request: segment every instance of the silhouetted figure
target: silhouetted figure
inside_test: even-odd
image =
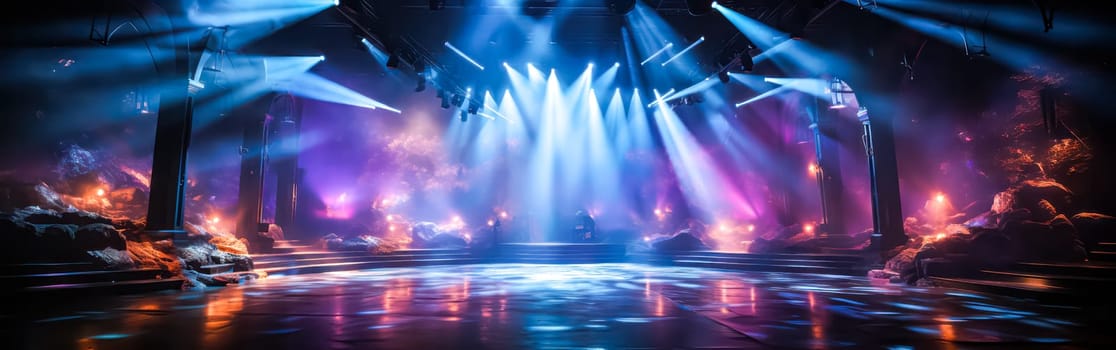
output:
[[[574,233],[573,241],[578,242],[591,242],[597,240],[597,234],[595,228],[595,221],[592,216],[583,210],[579,210],[575,215],[575,220],[573,229]]]

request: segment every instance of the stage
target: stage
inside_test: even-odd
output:
[[[6,303],[4,336],[13,348],[197,349],[202,348],[276,349],[326,349],[637,348],[948,348],[965,342],[996,347],[1028,347],[1088,348],[1116,344],[1104,325],[1087,321],[1097,309],[1044,305],[1005,297],[947,289],[871,284],[862,277],[832,275],[744,272],[682,267],[660,267],[623,263],[595,264],[512,264],[508,263],[373,269],[290,276],[276,276],[243,285],[199,291],[159,293],[121,297],[75,299],[28,307]]]

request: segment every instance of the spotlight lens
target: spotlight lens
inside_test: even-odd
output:
[[[319,61],[323,61],[325,60],[325,56],[323,55],[321,55],[318,57]]]
[[[615,62],[614,67],[618,67],[620,66],[620,62]]]

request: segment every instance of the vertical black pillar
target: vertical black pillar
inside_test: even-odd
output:
[[[879,249],[882,257],[886,259],[884,255],[893,248],[905,244],[908,238],[904,232],[899,189],[899,179],[894,135],[891,120],[885,116],[872,115],[871,108],[863,107],[858,113],[858,119],[862,122],[863,132],[863,139],[868,159],[873,213],[873,246]]]
[[[275,223],[284,229],[289,234],[294,227],[295,211],[297,207],[298,193],[297,175],[298,171],[299,140],[301,125],[301,101],[287,94],[289,112],[278,121],[277,130],[277,156],[273,156],[275,163],[273,167],[276,173],[277,183],[275,211]]]
[[[184,33],[174,33],[172,38],[174,55],[173,69],[159,72],[162,84],[155,137],[146,228],[146,235],[152,239],[171,239],[177,241],[184,240],[186,235],[183,227],[187,152],[191,136],[193,113],[193,101],[189,90],[190,62],[190,53]]]
[[[844,195],[844,189],[840,165],[839,144],[836,139],[837,133],[837,113],[826,105],[821,107],[818,99],[813,99],[811,105],[814,110],[811,114],[813,119],[810,128],[813,132],[817,167],[815,174],[821,196],[823,222],[818,229],[819,235],[829,246],[842,247],[848,245],[848,233],[845,226]]]
[[[242,122],[244,130],[243,137],[243,142],[240,152],[242,157],[238,198],[238,215],[237,236],[248,240],[248,247],[251,252],[265,252],[271,249],[273,243],[270,239],[259,234],[264,227],[260,227],[260,220],[262,209],[263,175],[267,152],[267,131],[269,120],[267,115],[268,109],[274,96],[270,93],[249,101],[235,111],[233,117]]]

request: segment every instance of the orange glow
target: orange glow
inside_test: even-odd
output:
[[[754,232],[755,230],[755,225],[749,224],[747,227],[748,232]]]
[[[938,193],[935,197],[935,201],[938,203],[944,203],[946,199],[945,195],[942,193]]]
[[[946,323],[939,324],[939,328],[942,340],[948,341],[952,341],[956,340],[956,336],[955,331],[952,324]]]
[[[811,174],[815,174],[817,173],[819,169],[817,165],[813,163],[810,163],[808,166],[808,170]]]
[[[393,231],[395,230],[395,226],[393,225],[389,225],[389,231]]]
[[[803,227],[804,232],[809,233],[813,233],[815,228],[814,225],[810,224],[805,224]]]
[[[813,310],[815,306],[815,298],[813,293],[812,292],[808,292],[808,302],[811,310]]]
[[[730,229],[730,227],[728,225],[722,224],[719,226],[720,231],[724,232],[728,232]]]
[[[945,238],[946,236],[946,234],[944,233],[937,233],[935,237],[935,240],[941,240]]]
[[[98,188],[96,191],[96,195],[102,197],[106,194],[105,190],[101,188]]]

